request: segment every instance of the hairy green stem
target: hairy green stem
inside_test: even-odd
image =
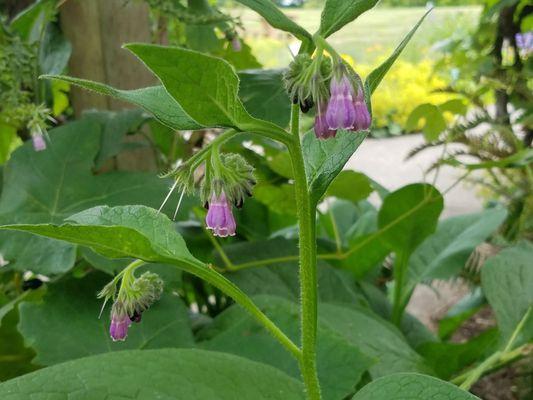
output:
[[[405,308],[403,298],[403,289],[405,282],[405,277],[407,270],[409,255],[405,252],[401,252],[396,254],[396,258],[394,266],[394,287],[392,321],[396,326],[400,326],[401,321],[403,313]]]
[[[301,354],[300,369],[306,390],[307,398],[311,400],[320,400],[321,396],[316,364],[317,320],[317,291],[316,252],[316,221],[315,208],[310,199],[299,133],[299,105],[292,105],[291,131],[294,140],[289,149],[292,161],[295,185],[296,202],[299,224],[300,297],[301,305],[300,315],[301,327]]]

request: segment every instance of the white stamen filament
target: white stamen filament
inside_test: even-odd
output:
[[[176,181],[175,181],[169,192],[158,210],[158,214],[160,213],[162,209],[165,205],[173,192],[174,191],[176,187],[178,182]]]
[[[185,193],[185,188],[184,188],[181,193],[176,209],[173,218],[173,220],[175,220],[179,209],[183,198]]]

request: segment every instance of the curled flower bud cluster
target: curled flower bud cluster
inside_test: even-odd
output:
[[[141,323],[142,313],[160,298],[163,290],[163,283],[159,276],[153,273],[146,272],[138,278],[134,278],[133,271],[124,274],[118,295],[116,295],[116,281],[114,280],[105,286],[103,290],[98,294],[100,298],[104,297],[107,300],[113,297],[114,301],[111,311],[109,332],[113,341],[123,341],[127,338],[128,331],[133,322],[137,323]]]
[[[320,96],[316,93],[325,87],[325,83],[331,73],[331,63],[328,58],[322,59],[312,59],[308,54],[299,54],[290,65],[288,70],[284,76],[285,85],[290,98],[293,104],[299,104],[300,108],[303,113],[307,113],[310,109],[314,107]]]

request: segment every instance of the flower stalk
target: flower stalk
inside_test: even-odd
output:
[[[299,133],[299,105],[292,105],[291,132],[294,138],[293,144],[288,148],[291,155],[295,185],[296,203],[297,205],[300,237],[299,242],[299,254],[300,294],[301,352],[300,369],[306,390],[307,398],[311,400],[317,400],[321,399],[320,387],[317,373],[316,360],[317,332],[317,292],[316,247],[315,206],[310,199]]]

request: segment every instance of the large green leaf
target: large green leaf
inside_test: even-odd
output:
[[[176,47],[166,47],[154,45],[136,44],[130,44],[125,47],[136,55],[159,79],[168,92],[194,120],[205,126],[213,127],[217,126],[232,127],[244,130],[253,130],[255,119],[248,114],[238,96],[239,84],[238,76],[232,66],[224,60],[194,51]]]
[[[286,127],[290,119],[291,104],[283,83],[283,69],[274,69],[272,70],[251,70],[239,71],[240,85],[239,95],[250,114],[257,118],[272,122],[282,127]]]
[[[103,301],[96,299],[96,294],[110,280],[108,275],[94,273],[82,279],[69,278],[50,285],[41,302],[23,302],[20,306],[20,321],[19,328],[27,343],[35,349],[37,356],[34,360],[38,365],[51,365],[74,359],[106,352],[129,349],[145,349],[179,347],[193,347],[194,343],[188,317],[188,310],[178,296],[166,292],[162,298],[143,314],[141,323],[131,325],[126,342],[113,342],[108,334],[109,324],[109,314],[107,310],[98,318]]]
[[[18,303],[30,293],[25,291],[25,294],[7,305],[0,308],[0,382],[32,371],[39,368],[31,362],[35,355],[34,350],[29,347],[24,343],[24,339],[19,332],[17,328],[19,318]]]
[[[128,351],[109,353],[68,362],[28,374],[0,385],[0,397],[4,400],[29,400],[38,397],[50,399],[69,398],[88,399],[187,400],[235,400],[235,398],[261,400],[303,400],[303,387],[298,381],[271,367],[227,354],[197,350],[163,349],[165,350]]]
[[[39,65],[40,73],[45,74],[59,74],[63,72],[67,66],[71,53],[72,49],[71,45],[68,41],[62,34],[58,26],[54,24],[48,24],[46,28],[41,42],[39,46]]]
[[[415,250],[410,259],[406,287],[408,292],[414,289],[415,285],[423,281],[437,279],[448,279],[454,277],[463,268],[469,257],[476,247],[489,237],[500,225],[506,217],[506,211],[502,209],[491,209],[478,213],[448,218],[440,223],[435,233],[428,238]]]
[[[362,14],[375,6],[379,0],[327,0],[321,15],[321,24],[318,32],[324,37],[328,37],[329,36],[357,18]]]
[[[410,254],[431,234],[435,231],[440,214],[443,208],[443,198],[439,191],[430,184],[409,184],[386,196],[378,215],[378,226],[382,229],[381,238],[394,252]]]
[[[421,121],[424,122],[422,130],[426,139],[428,142],[435,141],[439,138],[439,135],[447,128],[447,124],[442,111],[437,105],[426,103],[418,106],[412,111],[406,123],[405,129],[408,131],[412,131],[417,129]]]
[[[142,108],[151,114],[164,125],[177,130],[188,130],[201,129],[202,125],[192,119],[181,107],[167,92],[162,86],[156,86],[133,90],[120,90],[104,84],[83,79],[75,78],[67,76],[47,75],[40,77],[46,79],[53,79],[70,83],[92,91],[134,104]]]
[[[220,315],[208,326],[199,332],[200,347],[210,350],[222,351],[245,357],[277,367],[295,378],[300,378],[300,373],[296,360],[288,353],[263,329],[246,313],[241,308],[231,307]],[[318,373],[324,398],[329,399],[342,399],[351,394],[363,373],[373,363],[373,359],[362,354],[358,349],[328,327],[319,323],[318,328],[318,342],[317,357]],[[297,304],[278,297],[268,296],[262,296],[254,299],[264,312],[297,343],[299,339],[299,312]]]
[[[30,232],[86,246],[107,257],[114,258],[133,257],[152,262],[164,262],[169,259],[194,262],[195,258],[189,253],[183,239],[175,230],[173,222],[164,215],[159,213],[154,209],[142,206],[122,206],[111,208],[104,205],[83,211],[68,218],[67,223],[61,225],[47,224],[23,225],[23,224],[4,226],[3,228]]]
[[[313,202],[318,202],[325,192],[330,184],[343,168],[353,154],[366,137],[366,134],[359,132],[339,131],[335,140],[317,140],[313,131],[308,131],[303,138],[302,144],[307,178],[311,194],[311,198]]]
[[[457,374],[467,367],[485,358],[494,352],[498,343],[498,333],[496,329],[491,329],[484,332],[478,336],[463,343],[427,342],[416,349],[432,366],[439,378],[444,379],[450,379],[453,375]]]
[[[274,295],[284,297],[294,301],[299,300],[298,255],[297,241],[278,238],[274,240],[239,243],[224,246],[224,250],[232,262],[237,266],[250,266],[237,272],[231,272],[226,276],[249,295]],[[355,304],[363,302],[362,297],[350,276],[330,266],[324,262],[319,262],[317,271],[318,277],[318,296],[321,301]]]
[[[438,342],[436,335],[427,328],[420,320],[408,313],[405,313],[402,318],[401,323],[398,327],[401,331],[412,348],[417,349],[422,345],[426,343],[431,343]],[[384,290],[376,286],[370,281],[360,281],[359,285],[364,293],[371,309],[381,317],[388,321],[390,320],[392,313],[392,305]]]
[[[301,40],[310,40],[312,35],[299,25],[297,24],[278,9],[272,0],[236,0],[240,3],[250,8],[260,14],[269,24],[275,28],[291,33]]]
[[[349,200],[354,203],[356,203],[367,198],[374,190],[368,177],[362,173],[346,170],[348,171],[343,171],[335,177],[327,191],[327,196],[334,196],[338,198]]]
[[[393,325],[367,310],[351,308],[330,304],[320,304],[319,309],[319,320],[346,339],[350,343],[356,346],[363,354],[376,359],[377,363],[369,368],[370,374],[374,378],[398,372],[431,372],[430,368],[426,365],[424,361],[408,344],[400,332]]]
[[[14,126],[6,124],[0,120],[0,165],[2,165],[9,157],[16,144],[20,140],[17,135],[17,130]],[[1,188],[1,180],[0,182],[0,190]]]
[[[367,89],[368,94],[372,94],[377,88],[389,70],[400,55],[415,33],[431,10],[428,10],[409,33],[406,36],[398,46],[389,58],[385,60],[382,64],[371,72],[365,81],[365,85]]]
[[[98,111],[92,110],[85,112],[83,116],[89,120],[93,120],[99,123],[102,127],[102,131],[100,149],[96,158],[95,163],[96,168],[100,168],[109,158],[117,155],[125,148],[124,137],[128,132],[136,132],[147,118],[146,113],[140,109],[127,109],[119,112],[107,111]]]
[[[39,41],[41,39],[41,35],[47,23],[53,19],[55,12],[55,4],[54,0],[38,0],[15,16],[11,22],[10,26],[25,42],[32,43]]]
[[[384,377],[372,382],[366,386],[353,397],[352,400],[475,400],[480,400],[475,396],[458,388],[454,385],[432,377],[416,374],[396,374],[390,376]]]
[[[483,290],[489,302],[496,314],[496,318],[504,341],[509,339],[519,324],[523,322],[523,326],[517,337],[515,344],[520,344],[531,340],[533,336],[533,245],[527,242],[523,242],[517,245],[504,250],[496,256],[488,260],[483,267],[481,277]],[[527,313],[529,318],[523,321]]]
[[[94,165],[94,160],[100,149],[102,126],[94,121],[82,120],[50,131],[51,141],[46,151],[36,153],[29,142],[15,151],[4,169],[4,184],[0,201],[0,223],[7,224],[24,223],[22,224],[58,223],[71,214],[92,206],[103,203],[111,205],[134,203],[158,207],[168,190],[168,182],[158,178],[155,174],[139,173],[113,172],[94,176],[91,170]],[[75,260],[74,247],[65,243],[34,237],[21,233],[7,233],[1,232],[0,251],[9,262],[9,267],[18,270],[32,270],[37,273],[52,274],[63,272],[71,268]]]

